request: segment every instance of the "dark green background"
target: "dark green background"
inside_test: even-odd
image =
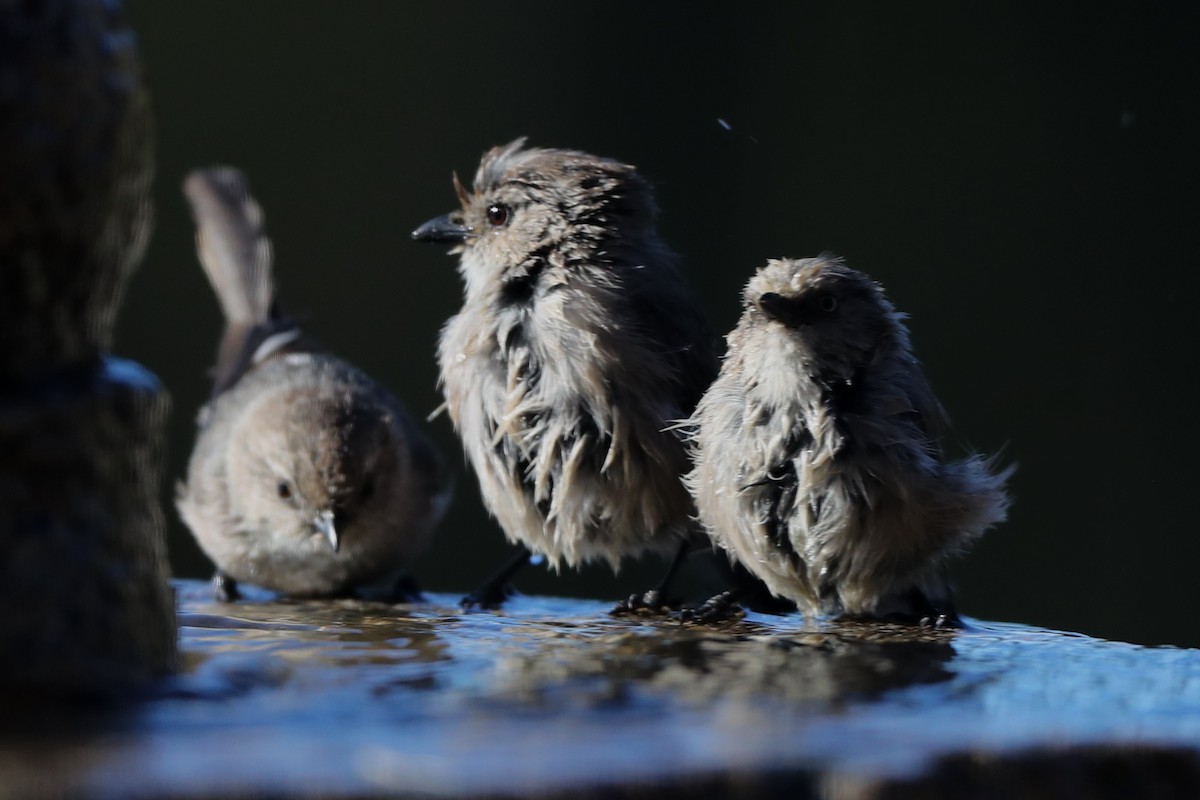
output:
[[[988,536],[957,568],[963,611],[974,616],[1039,624],[1139,642],[1200,645],[1197,600],[1195,297],[1200,235],[1197,195],[1200,20],[1195,4],[810,4],[347,2],[130,0],[159,122],[158,226],[144,265],[130,287],[119,328],[117,350],[157,371],[172,392],[170,481],[182,475],[220,324],[217,307],[193,256],[191,224],[177,187],[188,168],[222,162],[243,167],[267,212],[285,304],[310,317],[310,330],[398,393],[417,416],[439,405],[432,349],[440,324],[461,302],[453,259],[407,238],[414,225],[452,208],[451,170],[469,177],[485,148],[527,134],[533,144],[584,149],[637,164],[657,187],[663,235],[680,254],[715,329],[725,332],[736,322],[740,287],[767,257],[835,251],[882,281],[911,322],[915,344],[964,444],[1018,461],[1011,520]],[[471,473],[461,466],[455,502],[433,550],[415,568],[424,585],[437,590],[466,590],[506,552],[499,530],[483,512]],[[611,597],[647,584],[658,563],[623,571],[618,585],[604,569],[523,581],[524,590]],[[207,576],[209,566],[171,510],[170,551],[179,575]],[[462,465],[459,446],[444,416],[430,427],[451,463]]]

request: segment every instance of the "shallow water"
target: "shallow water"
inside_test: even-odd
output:
[[[183,671],[142,702],[32,734],[9,733],[0,748],[0,795],[82,792],[92,795],[332,794],[365,795],[397,791],[440,794],[525,792],[530,791],[792,769],[847,775],[913,776],[938,756],[964,751],[1007,752],[1092,742],[1200,745],[1200,651],[1136,646],[1016,625],[970,621],[966,631],[922,633],[900,627],[848,624],[806,628],[800,618],[751,614],[742,622],[706,627],[608,617],[606,602],[518,596],[502,613],[459,611],[456,596],[430,595],[428,604],[395,606],[357,601],[212,603],[206,583],[180,582],[179,593]]]

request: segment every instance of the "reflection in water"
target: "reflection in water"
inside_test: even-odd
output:
[[[262,603],[212,604],[181,613],[180,620],[187,659],[187,673],[171,687],[170,694],[178,698],[218,698],[244,694],[255,689],[292,685],[295,690],[314,695],[318,690],[339,704],[348,699],[332,689],[341,686],[352,692],[351,708],[362,705],[367,696],[384,696],[398,689],[434,689],[449,657],[447,644],[438,637],[436,619],[414,616],[407,607],[350,600],[333,601],[280,599]],[[312,698],[319,705],[324,705],[320,696]]]
[[[717,702],[737,701],[838,708],[850,702],[867,701],[892,690],[920,683],[933,684],[952,678],[946,666],[955,653],[946,634],[940,641],[897,636],[889,641],[864,641],[841,632],[815,633],[796,637],[767,634],[742,634],[661,627],[629,632],[589,635],[566,631],[548,632],[538,641],[530,639],[500,651],[492,678],[493,697],[544,708],[677,705],[687,708],[702,708]]]
[[[723,626],[690,627],[667,621],[655,624],[614,620],[586,601],[523,598],[505,614],[462,613],[452,606],[394,606],[370,602],[273,600],[229,605],[190,602],[181,617],[188,670],[168,692],[176,699],[211,700],[268,692],[308,692],[307,704],[345,713],[358,705],[365,714],[411,718],[455,708],[456,712],[490,716],[511,713],[553,713],[566,709],[625,709],[639,714],[702,709],[719,702],[836,709],[909,686],[950,681],[954,632],[928,632],[906,627],[834,625],[816,632],[776,629],[773,621],[798,619],[764,617]],[[436,701],[405,693],[445,690]],[[273,698],[269,705],[272,714],[292,705]]]
[[[1020,626],[979,623],[962,631],[942,632],[864,623],[805,626],[800,618],[753,615],[740,623],[706,627],[610,618],[607,603],[519,596],[503,613],[463,613],[453,597],[434,596],[430,604],[400,605],[353,601],[278,601],[212,604],[202,583],[180,584],[180,620],[185,669],[147,698],[117,710],[13,727],[0,740],[0,793],[109,795],[320,794],[365,796],[383,792],[522,795],[537,790],[611,786],[612,782],[674,782],[753,774],[776,789],[826,777],[916,775],[943,755],[964,752],[994,756],[1079,744],[1165,743],[1200,749],[1200,651],[1144,648]]]

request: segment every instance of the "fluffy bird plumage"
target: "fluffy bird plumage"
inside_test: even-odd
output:
[[[953,616],[952,598],[944,563],[1006,516],[1008,500],[1003,486],[1012,469],[996,470],[993,461],[975,456],[956,461],[946,459],[938,442],[948,423],[912,351],[904,321],[874,281],[830,255],[812,259],[771,261],[746,284],[743,314],[730,336],[719,376],[705,394],[692,417],[695,468],[687,480],[710,536],[779,596],[789,598],[809,613],[915,618]]]
[[[668,426],[689,414],[717,368],[709,334],[654,224],[656,211],[650,186],[631,166],[578,151],[528,148],[519,140],[485,153],[469,191],[458,185],[461,209],[418,228],[415,238],[455,242],[466,293],[462,309],[443,326],[438,349],[440,380],[449,413],[480,483],[484,501],[510,540],[546,556],[555,567],[602,559],[616,568],[623,556],[674,549],[693,528],[692,504],[680,477],[689,468],[684,443]]]
[[[276,312],[271,247],[264,230],[262,213],[236,169],[220,168],[192,173],[183,187],[196,219],[199,259],[216,293],[226,319],[210,402],[202,411],[186,484],[179,487],[177,507],[204,551],[218,566],[218,591],[235,593],[240,580],[291,595],[336,595],[399,578],[408,562],[425,548],[449,498],[438,456],[395,398],[365,374],[305,339],[296,323]]]

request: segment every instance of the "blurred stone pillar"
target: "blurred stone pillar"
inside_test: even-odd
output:
[[[0,692],[41,686],[55,691],[108,691],[169,671],[176,659],[176,634],[159,493],[167,396],[153,375],[135,364],[108,356],[113,326],[125,282],[142,255],[150,228],[153,143],[148,101],[141,83],[135,40],[116,0],[0,0]]]

